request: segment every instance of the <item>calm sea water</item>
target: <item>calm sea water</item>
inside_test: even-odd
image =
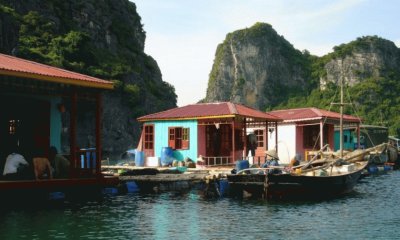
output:
[[[354,192],[338,199],[314,202],[284,202],[286,203],[227,199],[205,200],[195,191],[184,193],[169,193],[145,195],[141,194],[131,194],[116,196],[108,196],[100,201],[77,203],[69,203],[59,206],[41,206],[33,209],[21,206],[3,207],[0,211],[0,239],[192,239],[350,239],[400,239],[400,191],[399,187],[400,171],[395,171],[387,174],[364,178],[356,187]]]

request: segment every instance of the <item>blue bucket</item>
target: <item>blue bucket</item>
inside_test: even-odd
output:
[[[167,166],[172,164],[173,160],[173,149],[170,147],[163,147],[161,150],[161,165],[163,166]]]
[[[135,166],[144,166],[144,162],[145,158],[144,153],[143,151],[136,151],[135,158]]]
[[[241,170],[249,168],[249,161],[247,160],[240,160],[236,161],[236,170],[237,172]]]

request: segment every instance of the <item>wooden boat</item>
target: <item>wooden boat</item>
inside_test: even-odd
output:
[[[368,162],[364,161],[365,162],[357,162],[352,164],[339,166],[334,166],[311,171],[304,174],[267,174],[265,182],[265,198],[270,199],[283,199],[287,198],[292,199],[318,199],[335,197],[350,192],[356,184],[362,173],[363,169],[367,166]]]
[[[286,199],[292,200],[303,199],[322,199],[335,197],[350,192],[356,184],[362,173],[368,164],[367,160],[370,154],[375,154],[385,148],[386,144],[382,144],[369,149],[352,152],[341,158],[333,155],[323,159],[315,159],[290,169],[280,167],[282,173],[271,173],[271,168],[252,168],[243,170],[235,174],[231,174],[227,175],[231,196],[243,198],[261,198],[269,200]]]
[[[284,199],[318,199],[334,197],[351,191],[360,177],[363,170],[367,165],[368,161],[364,161],[345,165],[326,167],[316,167],[310,171],[283,172],[278,174],[269,173],[265,173],[265,169],[248,169],[253,173],[245,174],[232,174],[227,176],[230,189],[230,193],[234,196],[242,197],[261,198],[269,200]],[[259,170],[258,174],[253,172]]]

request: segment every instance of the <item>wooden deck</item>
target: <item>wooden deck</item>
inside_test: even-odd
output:
[[[104,187],[108,186],[117,185],[118,183],[118,177],[106,176],[105,177],[95,178],[80,178],[66,179],[32,180],[0,181],[0,190],[23,190],[30,189],[28,190],[41,189],[54,190],[67,188],[80,187],[100,186]]]

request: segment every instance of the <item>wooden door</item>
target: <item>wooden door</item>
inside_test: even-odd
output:
[[[154,125],[144,125],[144,129],[143,134],[145,136],[142,136],[144,140],[143,145],[143,150],[145,154],[146,157],[150,157],[154,156]]]

